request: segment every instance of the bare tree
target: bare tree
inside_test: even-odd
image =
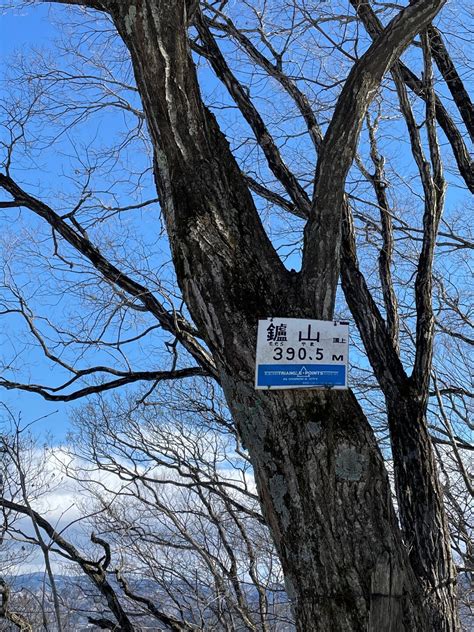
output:
[[[48,586],[41,630],[67,629],[66,618],[78,625],[86,616],[93,624],[112,628],[118,624],[129,629],[159,626],[175,630],[228,630],[281,631],[294,629],[283,584],[282,571],[261,516],[248,457],[235,447],[234,437],[211,408],[204,415],[205,398],[189,403],[189,391],[175,397],[137,411],[135,401],[116,397],[112,407],[102,400],[77,411],[77,432],[71,439],[71,450],[52,450],[44,456],[36,456],[37,468],[49,467],[57,478],[65,471],[75,482],[75,505],[83,504],[83,511],[69,523],[66,515],[58,526],[38,504],[43,490],[38,475],[27,486],[28,450],[25,440],[19,441],[17,433],[2,442],[8,459],[9,483],[0,501],[7,521],[6,539],[38,548],[43,555]],[[58,574],[58,559],[69,562],[61,577],[54,577],[53,566]],[[21,596],[14,593],[16,604],[21,603]],[[80,534],[93,532],[89,540]],[[70,591],[77,596],[73,601],[68,598]],[[24,519],[13,521],[8,514]],[[33,622],[31,600],[29,621]],[[217,422],[220,433],[211,428]],[[83,579],[92,583],[89,589]],[[80,590],[85,598],[77,598]]]
[[[188,311],[176,309],[163,287],[131,258],[117,256],[122,247],[90,237],[87,218],[88,180],[76,206],[63,212],[30,193],[12,176],[14,149],[23,139],[23,121],[15,118],[0,186],[10,195],[1,207],[27,209],[51,228],[54,255],[66,266],[100,279],[105,301],[94,298],[107,323],[96,338],[82,339],[77,332],[69,339],[80,347],[107,344],[103,333],[120,330],[124,312],[143,315],[140,340],[156,325],[173,336],[170,370],[138,370],[102,364],[80,369],[50,348],[47,333],[60,331],[47,322],[41,333],[19,287],[7,277],[9,298],[3,311],[21,319],[46,356],[70,375],[58,388],[4,377],[1,385],[39,393],[48,399],[65,401],[138,381],[150,382],[150,394],[161,380],[207,375],[215,379],[223,389],[241,440],[250,455],[263,512],[278,551],[299,630],[457,630],[456,583],[443,500],[429,429],[428,404],[432,396],[433,348],[436,318],[433,310],[434,254],[439,234],[460,247],[469,241],[441,225],[447,181],[436,127],[442,127],[460,182],[473,191],[472,168],[460,125],[471,126],[472,106],[440,32],[431,25],[446,2],[419,0],[400,10],[390,4],[377,11],[367,2],[350,2],[353,8],[294,2],[242,3],[242,15],[234,15],[230,4],[159,0],[132,2],[63,0],[102,13],[110,33],[118,33],[130,59],[141,104],[130,108],[128,99],[113,103],[147,123],[157,189],[180,290]],[[395,515],[388,477],[374,432],[353,392],[315,391],[257,392],[253,389],[256,319],[276,315],[333,319],[339,279],[387,410],[398,511]],[[384,122],[395,97],[414,171],[391,176],[410,191],[415,212],[422,205],[422,222],[402,224],[389,196],[385,160],[379,146]],[[229,94],[221,100],[241,114],[252,137],[251,152],[231,148],[216,119],[205,104],[206,88],[197,71],[203,59]],[[292,107],[300,125],[286,131],[281,146],[266,120],[267,113],[254,89],[260,75],[269,78]],[[295,247],[301,251],[301,271],[287,270],[274,222],[267,232],[258,209],[261,199],[295,217]],[[454,114],[447,110],[436,90],[432,56],[453,97]],[[305,135],[304,159],[293,172],[284,154],[299,135]],[[319,61],[314,81],[318,94],[310,99],[302,90],[308,59]],[[378,256],[378,280],[362,260],[361,237]],[[421,78],[398,58],[411,44],[410,53],[424,69]],[[245,59],[240,73],[232,56],[231,43]],[[412,267],[394,272],[395,252]],[[368,109],[375,97],[384,103],[380,116]],[[404,230],[411,234],[411,253],[400,245]],[[337,61],[337,70],[328,69],[324,46]],[[128,340],[121,334],[113,353],[118,357]],[[179,357],[194,360],[195,365],[178,368]],[[77,386],[94,375],[102,378],[99,383]],[[257,170],[243,172],[255,155]],[[374,221],[366,211],[369,205],[379,214]],[[121,46],[115,65],[127,59]],[[250,66],[253,70],[248,86],[243,75]],[[457,446],[455,435],[446,429],[451,445]],[[129,80],[113,90],[129,90]]]
[[[131,577],[136,582],[150,581],[148,590],[166,596],[173,610],[178,609],[203,630],[291,630],[291,617],[288,610],[280,567],[259,510],[254,481],[247,455],[236,446],[233,435],[221,425],[218,433],[213,425],[213,415],[196,414],[188,392],[167,402],[165,390],[158,401],[137,412],[134,400],[116,399],[111,407],[102,401],[81,410],[76,419],[79,432],[72,443],[80,465],[72,463],[68,472],[86,489],[85,498],[96,498],[95,530],[111,543],[122,583]]]

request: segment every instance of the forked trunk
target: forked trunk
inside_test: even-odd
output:
[[[326,287],[315,287],[313,293],[302,291],[301,277],[286,270],[263,229],[251,195],[225,139],[212,116],[202,103],[186,36],[188,3],[183,0],[139,0],[113,3],[112,19],[129,49],[155,152],[155,174],[179,283],[190,312],[215,359],[226,397],[252,461],[264,513],[279,553],[300,632],[439,632],[431,626],[421,589],[425,588],[415,575],[393,509],[388,478],[372,431],[352,393],[339,391],[267,392],[252,389],[257,319],[270,316],[319,318],[315,305],[325,305]],[[443,632],[456,629],[443,622]]]

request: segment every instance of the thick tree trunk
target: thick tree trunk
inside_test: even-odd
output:
[[[428,624],[427,631],[454,632],[459,628],[456,600],[456,577],[451,555],[449,534],[443,504],[443,495],[437,475],[433,449],[429,435],[426,415],[429,387],[429,369],[421,375],[421,385],[417,385],[406,375],[392,339],[359,271],[355,248],[355,239],[350,216],[346,206],[346,216],[343,228],[343,265],[341,279],[346,299],[357,324],[375,374],[384,393],[387,407],[393,458],[393,467],[399,515],[404,541],[408,551],[410,562],[424,595],[424,608],[427,613]]]
[[[155,151],[155,173],[180,287],[190,311],[216,361],[226,397],[252,460],[264,513],[279,552],[299,632],[393,632],[430,631],[421,590],[400,535],[384,465],[372,431],[351,392],[256,392],[253,387],[257,318],[275,315],[318,317],[313,306],[324,302],[324,286],[319,297],[305,298],[300,277],[285,270],[261,224],[251,196],[226,141],[211,114],[203,107],[185,33],[187,3],[182,0],[144,0],[113,3],[112,17],[130,52]]]
[[[454,632],[459,626],[456,603],[456,578],[451,556],[450,541],[443,504],[443,495],[437,475],[433,449],[429,435],[426,416],[429,382],[424,373],[422,387],[416,388],[412,380],[407,376],[381,316],[368,291],[365,281],[358,268],[355,246],[355,238],[347,206],[344,226],[342,284],[347,302],[356,321],[375,374],[384,393],[387,406],[399,516],[405,545],[409,553],[410,562],[424,595],[424,608],[427,613],[428,629],[443,632]]]
[[[387,398],[388,413],[394,465],[394,474],[398,503],[399,515],[404,541],[408,549],[410,562],[423,591],[430,625],[428,629],[443,632],[451,632],[457,630],[459,625],[456,603],[456,576],[451,557],[449,532],[443,505],[443,496],[440,486],[426,418],[426,405],[419,403],[413,394],[409,394],[404,398],[399,396],[392,400]]]
[[[373,433],[353,395],[349,392],[332,391],[310,392],[260,392],[228,375],[224,381],[224,389],[245,443],[251,455],[265,517],[273,535],[283,566],[288,594],[293,601],[298,630],[306,632],[357,632],[404,632],[428,629],[421,604],[421,595],[407,559],[407,552],[401,541],[392,503],[389,482]]]

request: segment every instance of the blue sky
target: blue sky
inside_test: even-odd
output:
[[[108,145],[128,130],[132,130],[136,121],[119,110],[109,107],[74,126],[73,132],[59,135],[49,147],[48,135],[54,136],[62,128],[63,118],[56,129],[43,129],[34,122],[28,124],[28,134],[41,140],[32,147],[20,148],[13,162],[12,172],[31,194],[36,194],[58,212],[69,211],[78,198],[85,168],[97,158],[96,151],[102,152],[101,164],[92,186],[97,192],[101,203],[111,206],[132,204],[157,197],[149,169],[151,161],[144,148],[142,139],[130,143],[124,159],[131,162],[123,180],[113,171],[120,167],[113,155],[107,156]],[[30,267],[27,256],[23,262],[17,260],[14,277],[35,307],[35,315],[46,334],[51,333],[44,318],[57,318],[63,329],[74,328],[68,319],[77,319],[76,331],[81,332],[81,318],[93,334],[102,327],[90,325],[93,317],[87,318],[88,296],[63,291],[59,269],[72,280],[76,271],[81,271],[81,261],[67,246],[61,245],[62,253],[77,267],[72,271],[52,256],[51,234],[46,224],[28,213],[8,210],[3,223],[4,239],[14,241],[21,232],[30,231],[33,235],[32,243],[36,242],[44,264],[56,264],[56,276],[50,292],[48,270]],[[173,272],[161,267],[169,258],[166,241],[158,242],[161,226],[157,203],[108,221],[106,229],[102,230],[102,224],[87,226],[87,212],[80,218],[93,242],[102,244],[107,250],[110,234],[115,234],[115,242],[107,251],[107,256],[120,260],[134,278],[141,275],[151,277],[150,284],[158,272],[165,291],[173,292]],[[47,55],[50,48],[57,68],[69,68],[67,53],[59,53],[54,41],[61,33],[51,21],[69,15],[67,7],[42,5],[8,13],[1,19],[3,79],[16,68],[11,63],[18,53],[28,55],[39,49]],[[0,320],[0,344],[5,357],[22,357],[17,366],[22,370],[7,376],[10,380],[55,386],[68,379],[71,375],[45,360],[41,351],[31,346],[25,334],[25,324],[18,318],[8,316]],[[32,428],[39,434],[51,433],[55,442],[62,441],[69,428],[68,415],[73,408],[82,404],[81,400],[67,404],[45,401],[41,396],[20,391],[1,390],[0,398],[24,424],[40,419]],[[143,348],[136,344],[127,346],[128,358],[132,368],[143,370],[172,368],[173,355],[162,342],[173,342],[168,335],[154,332]],[[79,368],[103,364],[124,370],[129,369],[118,350],[109,347],[76,354],[75,359],[63,350],[60,358]],[[129,317],[125,325],[131,332],[157,322],[141,322],[139,313],[135,324]],[[80,87],[78,99],[84,102],[96,103],[96,95]],[[2,81],[0,96],[10,99],[8,81]],[[110,327],[105,337],[112,339],[123,322]],[[101,300],[100,293],[91,284],[92,299]],[[127,98],[138,101],[132,90]],[[31,70],[40,72],[42,67],[30,66]],[[61,102],[61,92],[54,92],[55,97]],[[123,247],[120,240],[126,232],[127,236]],[[148,254],[146,258],[140,256],[141,249]],[[86,268],[84,276],[90,275],[90,268]]]
[[[2,69],[6,67],[12,54],[35,46],[48,47],[55,34],[55,30],[50,21],[51,7],[44,5],[13,11],[9,11],[0,17],[0,60]],[[1,390],[0,395],[0,400],[10,407],[11,411],[17,416],[21,417],[22,424],[27,424],[39,419],[32,429],[43,435],[51,432],[57,440],[61,440],[64,436],[67,426],[65,407],[64,404],[47,402],[39,396],[18,391],[9,391]],[[0,418],[4,417],[3,413]]]
[[[51,11],[56,11],[57,8],[53,9],[46,5],[25,8],[17,11],[11,10],[4,13],[1,17],[1,33],[0,48],[3,59],[10,54],[13,50],[32,45],[48,45],[55,33],[54,27],[51,26],[50,15]]]

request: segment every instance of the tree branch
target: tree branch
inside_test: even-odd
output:
[[[88,8],[94,9],[100,11],[107,12],[110,8],[110,4],[111,0],[42,0],[50,3],[61,4],[76,6],[82,6]]]
[[[420,172],[425,192],[425,206],[423,220],[423,241],[418,263],[417,275],[415,282],[415,299],[417,315],[416,330],[416,351],[412,377],[416,387],[423,398],[427,403],[432,362],[434,334],[434,317],[432,303],[432,275],[434,254],[438,229],[443,209],[446,189],[436,129],[435,106],[431,55],[428,37],[425,31],[422,36],[422,41],[424,57],[424,73],[428,98],[426,102],[426,121],[428,141],[432,168],[432,175],[425,161],[420,165]]]
[[[449,89],[473,142],[474,142],[474,106],[466,89],[448,52],[438,29],[431,24],[427,29],[432,54],[437,66],[443,77]]]
[[[269,167],[274,175],[281,183],[295,205],[300,208],[302,213],[309,213],[310,203],[309,197],[296,178],[284,162],[277,147],[262,118],[250,99],[249,95],[231,71],[210,30],[207,22],[200,14],[196,17],[195,24],[205,49],[205,55],[216,74],[226,87],[238,106],[240,111],[253,131],[258,144],[267,159]]]
[[[129,585],[119,570],[115,570],[116,574],[117,580],[126,596],[130,599],[136,602],[144,605],[147,609],[155,618],[174,632],[199,632],[200,628],[187,622],[179,620],[166,614],[158,609],[151,600],[143,596],[138,595],[131,590]]]
[[[106,574],[99,564],[84,558],[77,548],[75,547],[60,534],[55,529],[43,516],[31,508],[9,500],[0,496],[0,506],[27,516],[37,525],[46,532],[51,539],[66,555],[70,560],[78,564],[82,570],[105,598],[111,611],[116,618],[122,632],[135,632],[135,629],[128,616],[122,607],[113,588],[107,578]]]
[[[420,0],[401,11],[380,34],[366,52],[352,68],[337,102],[334,114],[322,144],[316,171],[316,183],[313,213],[305,232],[302,270],[303,280],[303,290],[308,299],[312,300],[317,318],[331,319],[333,314],[340,266],[339,257],[341,238],[341,225],[345,180],[354,158],[363,120],[369,104],[378,88],[385,73],[420,31],[432,20],[447,0]]]
[[[59,234],[80,253],[91,262],[94,267],[110,282],[138,300],[160,323],[163,329],[174,334],[183,346],[206,371],[217,379],[215,364],[211,356],[188,331],[194,328],[184,318],[173,312],[169,313],[148,289],[134,280],[108,261],[85,235],[75,230],[46,204],[25,192],[11,177],[0,173],[0,186],[12,196],[17,205],[27,208],[42,218]]]
[[[96,626],[101,629],[116,631],[117,627],[116,628],[116,623],[108,619],[101,617],[103,618],[97,618],[90,616],[88,616],[88,620],[91,624]]]
[[[223,22],[212,22],[208,19],[208,24],[211,24],[233,38],[254,62],[263,69],[280,84],[294,101],[300,112],[307,126],[310,137],[316,150],[318,150],[322,142],[323,137],[310,103],[307,97],[298,87],[295,81],[282,71],[280,65],[272,63],[264,56],[247,36],[242,31],[235,27],[234,23],[229,18],[219,11],[216,13],[222,18]],[[215,10],[213,6],[208,8]]]
[[[40,385],[19,383],[0,378],[0,386],[8,390],[16,389],[39,394],[47,401],[73,401],[91,395],[118,388],[139,381],[150,381],[155,383],[166,380],[182,379],[189,377],[203,377],[211,375],[206,370],[200,367],[191,367],[172,371],[145,371],[131,372],[118,379],[107,382],[101,384],[88,386],[68,394],[61,395],[54,393],[67,387],[67,383],[55,388],[48,388]]]
[[[443,105],[439,97],[435,94],[435,109],[437,121],[449,140],[459,171],[470,191],[474,194],[474,175],[473,162],[464,142],[462,135]],[[358,15],[372,39],[376,39],[383,30],[383,26],[367,0],[350,0]],[[402,62],[398,60],[393,71],[398,71],[400,77],[404,82],[417,96],[426,101],[428,97],[423,82]],[[395,74],[394,76],[395,83],[397,80]]]
[[[397,298],[394,289],[391,268],[394,246],[393,228],[392,217],[387,196],[383,157],[378,153],[376,134],[377,122],[372,124],[367,114],[367,125],[369,134],[370,154],[375,170],[374,175],[368,174],[373,186],[379,207],[382,238],[383,242],[379,254],[379,275],[381,283],[387,324],[387,331],[391,338],[393,346],[398,354],[399,344],[398,340],[399,330],[399,320]]]
[[[295,216],[305,220],[308,219],[308,214],[282,196],[266,187],[245,173],[245,177],[249,187],[255,193],[261,197],[290,213]]]
[[[393,338],[371,294],[364,277],[359,268],[356,251],[355,235],[350,208],[345,201],[342,227],[341,264],[341,282],[346,300],[360,333],[371,365],[383,391],[386,395],[396,393],[406,385],[408,379],[398,355]]]
[[[33,628],[26,618],[19,614],[11,611],[9,607],[10,595],[10,588],[4,579],[0,577],[0,593],[1,597],[0,610],[0,619],[4,619],[12,623],[21,632],[33,632]]]

